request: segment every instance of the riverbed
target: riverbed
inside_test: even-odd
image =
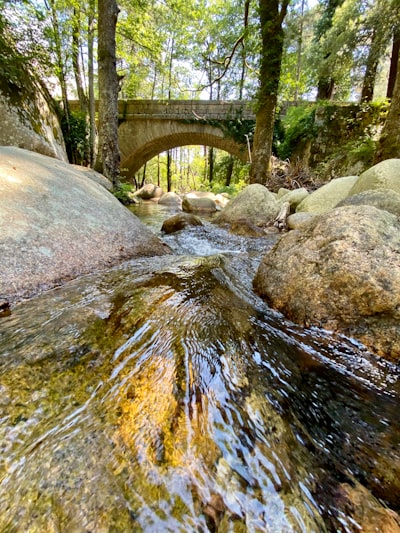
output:
[[[262,255],[273,245],[275,236],[254,239],[235,236],[205,220],[204,225],[167,236],[160,233],[162,221],[173,213],[152,203],[132,209],[174,252],[169,256],[132,260],[113,268],[84,276],[14,307],[11,315],[0,319],[0,531],[9,532],[288,532],[385,531],[395,531],[400,507],[400,423],[398,412],[400,394],[398,368],[376,357],[355,341],[323,330],[299,328],[269,308],[252,290],[252,279]]]

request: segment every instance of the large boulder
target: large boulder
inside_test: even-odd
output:
[[[396,216],[370,206],[348,206],[334,209],[328,213],[315,216],[297,229],[286,234],[263,258],[254,280],[254,289],[273,307],[295,322],[307,326],[315,325],[343,333],[356,338],[377,354],[395,361],[400,359],[400,223]]]
[[[378,163],[361,174],[350,190],[348,196],[351,196],[367,190],[382,189],[391,189],[399,193],[400,193],[400,159],[389,159]]]
[[[215,201],[213,198],[206,195],[196,196],[192,194],[188,194],[183,197],[182,204],[182,210],[189,213],[197,212],[202,213],[214,213],[217,209]]]
[[[157,255],[168,253],[168,248],[107,190],[76,167],[52,158],[18,148],[0,146],[0,299],[15,300],[22,297],[28,297],[42,289],[53,287],[63,281],[99,268],[110,266],[131,257]]]
[[[161,187],[151,183],[147,183],[149,184],[146,184],[133,194],[136,196],[144,200],[149,200],[158,199],[162,197],[163,193]]]
[[[253,184],[246,187],[233,199],[229,203],[217,217],[214,221],[218,224],[237,224],[246,219],[248,224],[252,224],[259,227],[264,227],[269,225],[273,222],[279,211],[279,204],[274,194],[269,191],[266,187],[260,184]]]
[[[18,147],[33,151],[65,161],[68,160],[60,124],[55,105],[47,90],[27,72],[23,69],[18,75],[22,77],[16,85],[10,80],[0,76],[0,145]]]
[[[339,203],[336,207],[346,206],[347,205],[370,205],[380,209],[385,210],[400,217],[400,194],[391,189],[376,189],[374,190],[367,190],[349,197]]]
[[[328,211],[335,207],[337,203],[346,198],[349,194],[349,192],[358,178],[357,176],[348,176],[346,177],[336,178],[327,183],[304,198],[297,206],[296,212],[304,212],[323,213]]]
[[[175,207],[180,209],[182,205],[182,200],[180,196],[177,193],[173,192],[168,192],[164,194],[163,194],[159,200],[158,203],[159,205],[163,205],[171,207]]]

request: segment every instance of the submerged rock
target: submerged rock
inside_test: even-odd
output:
[[[202,226],[203,224],[200,218],[190,213],[179,213],[164,221],[162,225],[161,231],[170,234],[181,230],[189,226]]]
[[[131,257],[157,255],[168,253],[168,248],[106,189],[91,179],[76,167],[49,157],[13,147],[0,147],[0,251],[1,259],[0,282],[0,297],[11,301],[23,297],[28,297],[41,290],[53,287],[63,281],[94,270],[112,265]]]
[[[355,337],[374,352],[393,361],[398,361],[400,357],[400,225],[398,217],[370,206],[349,206],[335,209],[325,214],[319,215],[287,234],[264,256],[254,280],[254,289],[273,307],[295,322],[307,326],[316,325]]]

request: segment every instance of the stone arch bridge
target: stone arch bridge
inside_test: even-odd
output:
[[[249,161],[249,152],[245,137],[241,142],[227,135],[227,124],[231,121],[247,120],[254,121],[255,115],[249,101],[239,101],[171,100],[158,101],[154,100],[127,100],[119,102],[119,144],[121,155],[121,175],[132,176],[148,161],[160,153],[176,147],[188,145],[203,145],[221,149],[239,158],[244,162]],[[77,108],[76,103],[71,101],[71,109]]]

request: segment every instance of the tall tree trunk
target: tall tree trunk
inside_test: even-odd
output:
[[[245,81],[247,67],[246,60],[246,56],[245,39],[242,41],[241,58],[241,74],[239,84],[239,99],[242,100],[243,98],[244,85]],[[244,0],[244,12],[243,25],[245,38],[247,37],[248,28],[248,24],[250,5],[250,0]]]
[[[319,73],[317,100],[331,100],[333,96],[335,85],[335,81],[330,71],[329,62],[329,58],[331,57],[331,53],[328,49],[319,66]],[[333,22],[333,19],[336,9],[342,5],[344,0],[326,0],[323,14],[316,28],[315,42],[321,43],[323,39],[332,26]]]
[[[379,37],[375,28],[373,28],[371,36],[371,42],[367,59],[366,65],[366,69],[363,81],[361,96],[361,101],[367,102],[371,102],[373,98],[375,84],[378,66],[382,48],[382,43]]]
[[[213,183],[214,175],[214,164],[215,156],[213,147],[209,147],[208,153],[209,173],[209,183],[210,185]]]
[[[98,73],[99,95],[99,128],[98,151],[95,169],[102,173],[112,181],[114,188],[119,185],[118,178],[119,174],[120,156],[118,142],[118,102],[119,82],[116,70],[116,43],[115,38],[116,26],[119,10],[115,0],[98,0]]]
[[[391,59],[389,76],[387,90],[387,98],[391,99],[393,95],[398,65],[399,56],[400,48],[400,24],[395,29],[393,35],[393,39]]]
[[[172,188],[171,177],[171,154],[169,149],[167,152],[167,192],[171,192]]]
[[[335,85],[335,80],[331,77],[325,77],[323,78],[321,77],[318,82],[317,100],[331,100],[332,98]]]
[[[88,81],[89,103],[89,139],[90,161],[90,166],[93,167],[95,159],[96,121],[96,116],[94,86],[94,29],[95,7],[95,0],[90,0],[89,4],[88,23]]]
[[[271,176],[271,164],[272,146],[274,122],[282,60],[284,38],[283,23],[290,0],[259,0],[259,13],[261,28],[262,48],[261,53],[260,82],[258,94],[258,109],[256,113],[256,123],[252,154],[252,164],[250,174],[250,183],[256,183],[267,184]]]
[[[80,58],[80,13],[78,9],[74,8],[72,23],[72,62],[76,86],[81,111],[88,113],[88,102],[87,97],[85,93],[82,81],[82,75],[80,61],[79,56]]]
[[[234,159],[232,155],[230,155],[226,171],[225,182],[225,186],[228,187],[230,186],[231,181],[233,173],[234,163]]]
[[[60,85],[62,96],[65,122],[68,134],[70,133],[70,113],[68,99],[65,71],[65,62],[62,55],[62,47],[59,24],[54,0],[49,0],[48,4],[51,12],[51,19],[53,28],[55,47],[57,66],[57,75]],[[71,157],[71,153],[67,155]]]
[[[383,128],[375,158],[375,163],[390,158],[400,158],[400,130],[399,126],[400,122],[400,58],[399,56],[397,66],[397,72],[394,89],[388,114]]]
[[[299,92],[301,72],[302,63],[303,41],[304,20],[305,0],[301,0],[301,4],[300,21],[299,33],[297,43],[297,50],[296,73],[295,99],[296,104],[299,98]]]

